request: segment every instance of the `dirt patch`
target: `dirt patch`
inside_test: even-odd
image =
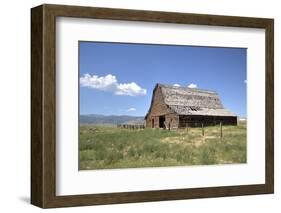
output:
[[[207,140],[211,139],[215,139],[218,137],[214,136],[202,136],[194,137],[181,134],[180,136],[172,137],[167,137],[161,140],[161,142],[165,143],[174,144],[180,144],[184,146],[193,146],[198,147],[204,144]]]
[[[184,135],[179,135],[181,136],[171,137],[167,137],[161,140],[161,142],[165,143],[174,144],[180,144],[185,146],[189,146],[192,145],[197,147],[203,145],[206,141],[208,139],[213,139],[217,137],[213,136],[205,136],[195,137],[191,137]]]
[[[167,137],[162,139],[161,142],[166,143],[175,144],[190,145],[190,142],[187,137],[181,136],[178,136],[174,137]]]

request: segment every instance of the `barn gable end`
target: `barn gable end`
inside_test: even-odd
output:
[[[163,128],[164,123],[162,122],[166,122],[168,120],[172,123],[170,124],[171,126],[173,122],[175,126],[176,126],[178,122],[178,115],[171,110],[166,104],[164,100],[163,94],[161,88],[157,84],[153,91],[153,93],[150,107],[148,112],[146,116],[145,117],[146,123],[146,127],[155,128]]]

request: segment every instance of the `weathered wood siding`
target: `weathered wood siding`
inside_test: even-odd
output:
[[[179,118],[179,128],[184,128],[188,126],[194,127],[198,126],[198,127],[204,124],[204,126],[216,125],[220,124],[221,121],[223,125],[237,125],[237,117],[233,116],[205,116],[187,115],[180,115]]]
[[[154,91],[154,93],[152,99],[151,107],[149,112],[146,118],[146,127],[153,128],[151,127],[158,128],[159,128],[159,116],[165,116],[165,122],[170,122],[171,129],[172,128],[177,128],[179,120],[179,119],[178,115],[174,114],[167,106],[164,101],[164,99],[160,87],[157,87]],[[155,123],[154,124],[154,125],[151,124]]]
[[[167,114],[165,117],[166,122],[167,124],[167,128],[169,125],[170,123],[170,129],[173,129],[178,128],[179,122],[179,116],[174,113],[169,113],[171,114]]]

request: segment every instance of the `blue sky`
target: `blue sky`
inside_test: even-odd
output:
[[[246,58],[247,50],[244,48],[223,48],[169,45],[127,44],[121,43],[85,42],[79,41],[80,108],[80,114],[128,115],[134,115],[143,116],[147,113],[151,100],[152,92],[156,83],[171,84],[178,84],[182,86],[191,86],[203,89],[215,90],[219,95],[224,106],[240,116],[246,117]]]

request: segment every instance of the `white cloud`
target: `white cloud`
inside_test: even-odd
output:
[[[97,75],[84,74],[84,76],[80,78],[80,83],[82,86],[100,90],[105,91],[112,92],[116,95],[136,96],[145,95],[146,95],[147,90],[142,88],[134,82],[128,83],[118,83],[116,76],[109,74],[103,77],[103,76],[100,77]]]
[[[192,83],[188,85],[188,88],[197,88],[197,85],[193,83]]]
[[[174,87],[180,87],[180,84],[173,84]]]
[[[136,111],[136,108],[130,108],[126,110],[129,112]]]
[[[86,74],[85,73],[83,77],[80,77],[80,84],[85,87],[88,87],[105,91],[109,91],[114,90],[117,84],[117,80],[116,77],[110,74],[109,74],[104,77],[100,77],[96,75],[90,76],[92,75]]]
[[[115,92],[116,95],[127,95],[132,96],[145,95],[146,93],[146,89],[144,89],[139,86],[134,82],[129,83],[119,84],[117,86],[117,90]]]

